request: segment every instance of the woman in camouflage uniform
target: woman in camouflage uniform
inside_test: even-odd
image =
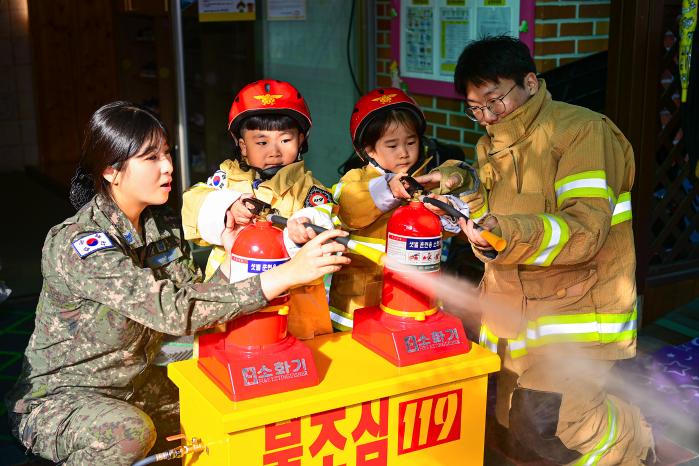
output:
[[[151,365],[163,334],[182,335],[256,311],[285,290],[338,270],[349,259],[331,253],[345,249],[335,242],[323,243],[342,232],[327,232],[308,243],[290,262],[232,285],[223,275],[203,284],[178,221],[164,205],[170,194],[173,168],[164,124],[149,110],[127,102],[114,102],[99,109],[90,119],[83,144],[81,165],[71,183],[71,201],[79,212],[51,229],[43,246],[42,271],[45,280],[36,312],[35,330],[26,349],[23,372],[7,400],[14,435],[35,455],[68,464],[111,465],[130,464],[146,455],[156,441],[155,421],[163,436],[179,432],[177,391],[161,369]]]

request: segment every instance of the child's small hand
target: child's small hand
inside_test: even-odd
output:
[[[229,217],[238,226],[243,226],[249,224],[254,216],[254,215],[245,204],[244,200],[255,196],[250,193],[241,194],[241,197],[232,204],[226,213],[226,225],[228,228],[229,222]]]
[[[286,226],[288,236],[295,244],[304,244],[317,236],[314,230],[303,225],[306,223],[311,223],[310,219],[306,217],[290,218]]]
[[[424,206],[429,210],[440,217],[446,214],[446,212],[438,207],[424,202]],[[450,205],[449,199],[446,196],[433,194],[429,194],[427,197],[433,198]]]
[[[409,175],[407,173],[403,172],[395,174],[388,183],[389,188],[391,191],[394,198],[399,199],[409,199],[412,198],[401,181],[401,178]]]
[[[254,196],[251,194],[247,193],[241,195],[241,197],[232,204],[230,208],[226,211],[225,228],[221,235],[221,243],[226,251],[231,251],[234,242],[240,230],[245,226],[249,224],[253,216],[252,212],[246,207],[243,200]]]

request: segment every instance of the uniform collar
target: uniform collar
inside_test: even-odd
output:
[[[305,166],[303,161],[294,162],[281,168],[271,179],[263,181],[253,189],[253,184],[257,176],[257,172],[252,168],[246,171],[241,169],[238,160],[232,160],[221,166],[227,173],[229,181],[249,183],[251,192],[255,193],[256,197],[265,202],[271,204],[275,197],[281,197],[290,189],[305,178],[306,174]]]
[[[539,78],[539,91],[520,107],[508,115],[501,121],[493,125],[485,127],[490,140],[489,154],[494,154],[502,150],[514,145],[530,133],[536,126],[551,99],[551,94],[547,91],[545,81]]]
[[[301,179],[303,179],[306,173],[305,166],[303,161],[298,161],[285,166],[277,172],[274,177],[262,183],[260,186],[267,186],[274,192],[279,195],[283,195],[285,193],[295,184]]]
[[[169,235],[168,231],[161,231],[153,215],[152,207],[148,207],[141,213],[141,219],[145,236],[145,243],[130,222],[126,216],[111,198],[100,193],[95,196],[95,204],[97,209],[103,216],[103,218],[96,218],[97,223],[109,233],[122,239],[130,248],[135,249],[159,240]]]
[[[370,162],[365,166],[369,168],[367,169],[372,169],[376,172],[381,176],[385,175],[387,172],[381,167],[377,164],[374,164]]]

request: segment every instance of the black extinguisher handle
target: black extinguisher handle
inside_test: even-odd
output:
[[[273,223],[280,225],[286,226],[288,219],[279,215],[271,215],[267,218]],[[310,228],[318,234],[325,232],[327,229],[309,222],[307,222],[303,225]],[[343,237],[337,237],[333,238],[333,240],[347,247],[349,246],[349,242],[350,240],[348,236]]]
[[[504,250],[506,246],[506,241],[502,238],[485,229],[474,221],[473,223],[474,227],[498,253]],[[424,204],[425,203],[433,205],[441,209],[454,218],[462,218],[466,220],[470,218],[448,203],[432,198],[425,196],[421,199]]]
[[[421,199],[423,203],[430,204],[435,206],[446,212],[449,216],[456,218],[462,218],[469,221],[469,217],[465,215],[457,209],[450,204],[446,202],[441,201],[437,199],[425,196]],[[477,230],[482,230],[481,226],[474,222],[474,225]]]

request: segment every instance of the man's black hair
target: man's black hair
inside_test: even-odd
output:
[[[456,92],[461,95],[466,95],[468,84],[479,86],[486,82],[497,82],[501,79],[512,79],[518,86],[523,86],[525,76],[531,72],[536,73],[536,67],[528,47],[521,40],[505,35],[488,37],[469,43],[462,52],[455,69],[454,82]]]

